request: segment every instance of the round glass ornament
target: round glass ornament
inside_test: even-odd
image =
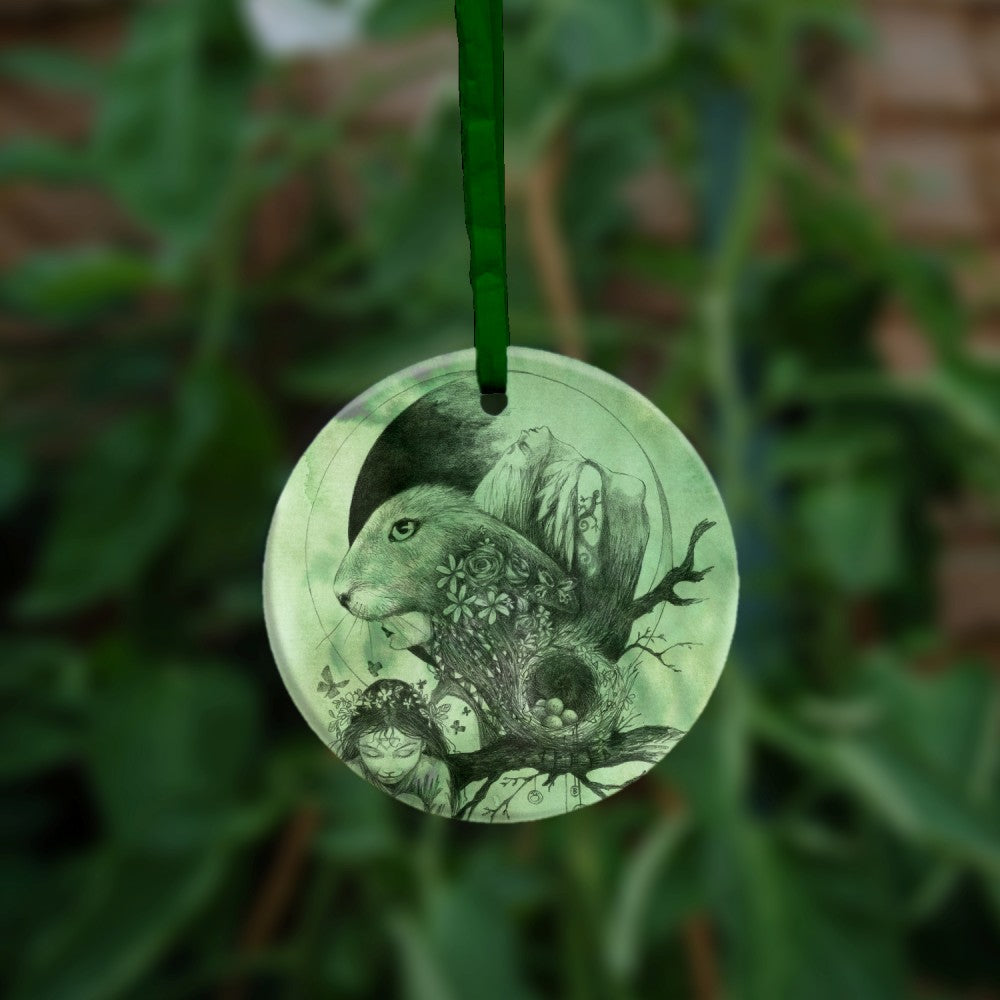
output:
[[[640,777],[673,747],[700,715],[724,666],[735,624],[738,584],[735,549],[725,509],[708,471],[680,431],[645,398],[621,381],[581,362],[541,351],[510,347],[506,409],[494,416],[484,411],[470,350],[442,356],[389,377],[360,396],[330,421],[298,462],[279,500],[268,538],[264,572],[265,613],[272,650],[292,699],[318,736],[356,773],[402,802],[432,813],[487,823],[541,819],[597,803]]]

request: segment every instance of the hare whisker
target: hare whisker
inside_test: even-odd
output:
[[[320,648],[324,642],[330,641],[349,619],[357,620],[349,612],[345,612],[338,623],[320,639],[316,646],[316,650]]]

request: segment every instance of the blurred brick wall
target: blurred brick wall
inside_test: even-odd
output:
[[[865,187],[902,236],[928,246],[969,249],[961,258],[960,277],[975,319],[972,341],[976,351],[1000,358],[1000,48],[1000,0],[866,0],[877,43],[874,48],[833,73],[838,105],[848,116],[845,126],[856,133],[860,168]],[[942,623],[960,643],[991,652],[1000,662],[1000,543],[995,514],[971,499],[937,514],[947,541],[939,571]],[[0,187],[0,267],[7,267],[30,251],[120,239],[130,228],[103,196],[83,187],[49,187],[26,182]],[[358,82],[352,70],[378,73],[409,58],[428,56],[432,66],[423,82],[411,80],[378,100],[360,130],[406,127],[422,115],[452,64],[453,38],[441,31],[403,46],[373,46],[307,67],[302,77],[306,105],[327,106]],[[128,7],[113,0],[0,0],[0,47],[27,45],[63,48],[98,61],[108,58],[119,45]],[[0,89],[0,141],[22,134],[41,134],[68,141],[83,142],[91,122],[89,101],[4,80]],[[643,233],[668,244],[691,238],[692,213],[680,183],[656,168],[634,178],[625,193]],[[248,256],[255,269],[272,267],[286,254],[292,234],[280,237],[274,220],[304,220],[309,212],[294,181],[260,205],[258,234]],[[605,306],[635,318],[668,325],[677,319],[679,302],[663,289],[621,274],[606,288]],[[902,374],[918,370],[929,361],[926,346],[905,314],[890,311],[876,337],[887,361]],[[332,180],[347,214],[356,204],[349,175],[332,164]],[[20,327],[0,319],[0,337],[17,337]]]
[[[88,185],[45,185],[30,181],[0,185],[0,268],[7,268],[30,251],[60,248],[121,238],[126,226],[108,199]],[[99,63],[113,55],[121,40],[123,24],[123,4],[81,0],[0,0],[0,50],[44,47],[75,54]],[[41,135],[60,142],[83,144],[91,127],[93,102],[87,97],[20,83],[5,76],[0,83],[0,144],[19,137]]]
[[[992,0],[879,0],[870,3],[870,16],[878,36],[878,49],[861,66],[860,132],[866,185],[901,233],[919,244],[973,248],[960,274],[976,318],[975,348],[1000,359],[1000,124],[1000,1]]]
[[[961,283],[973,317],[972,350],[1000,362],[1000,2],[996,0],[868,0],[868,11],[878,39],[875,50],[857,65],[860,154],[866,188],[892,221],[896,231],[916,244],[955,249]],[[947,543],[939,568],[942,621],[949,633],[974,648],[988,651],[1000,663],[1000,541],[995,514],[971,498],[938,513]],[[921,369],[926,362],[927,348],[907,317],[893,311],[878,334],[887,360],[903,373]]]

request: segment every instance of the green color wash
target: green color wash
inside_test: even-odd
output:
[[[305,453],[280,498],[269,537],[263,587],[272,650],[293,700],[318,736],[358,774],[399,801],[429,812],[477,822],[513,822],[557,816],[603,800],[632,783],[671,750],[701,715],[723,668],[735,622],[738,587],[735,547],[724,507],[708,472],[681,432],[640,394],[598,369],[556,354],[512,347],[507,408],[495,417],[482,414],[470,350],[436,358],[383,380],[334,417]]]

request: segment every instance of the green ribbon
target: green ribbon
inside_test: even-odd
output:
[[[507,347],[510,342],[506,261],[505,188],[503,149],[503,47],[502,0],[456,0],[455,7],[458,42],[459,96],[465,213],[470,246],[470,281],[472,285],[477,378],[482,393],[505,393],[507,380]]]

